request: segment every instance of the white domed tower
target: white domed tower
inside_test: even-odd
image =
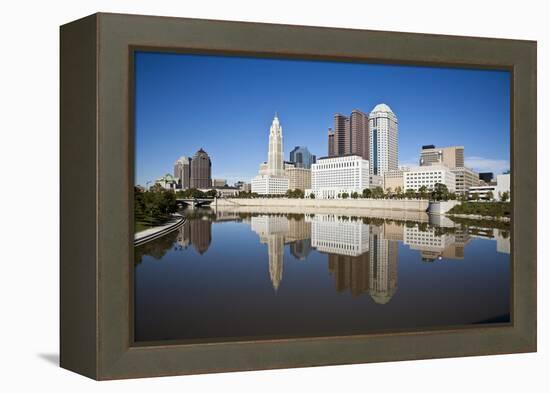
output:
[[[370,174],[383,175],[386,171],[398,169],[398,122],[396,116],[388,105],[382,103],[375,106],[369,115],[370,157]]]

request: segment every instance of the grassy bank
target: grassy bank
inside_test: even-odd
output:
[[[147,217],[140,214],[136,214],[134,221],[134,232],[136,233],[152,227],[159,226],[164,224],[172,218],[170,215],[161,216],[153,217]]]
[[[490,217],[510,217],[511,213],[511,202],[465,202],[461,204],[454,206],[452,209],[448,211],[448,214],[460,214],[481,216]]]
[[[134,231],[138,232],[148,228],[164,224],[177,209],[176,201],[176,197],[173,192],[166,190],[156,184],[149,191],[145,191],[138,188],[134,188]]]

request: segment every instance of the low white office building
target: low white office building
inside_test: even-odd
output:
[[[492,195],[492,199],[497,199],[498,197],[496,190],[496,184],[489,184],[487,185],[470,187],[468,191],[468,199],[472,200],[476,199],[485,200],[489,200],[489,193],[493,194]]]
[[[408,190],[410,189],[416,192],[423,186],[424,186],[430,191],[434,189],[435,184],[439,183],[445,185],[450,192],[456,192],[456,178],[454,173],[446,166],[432,165],[430,166],[423,166],[411,167],[408,171],[403,173],[404,190]]]
[[[495,189],[496,193],[495,197],[500,197],[501,193],[508,192],[510,200],[510,176],[509,172],[508,174],[500,174],[496,176],[497,181],[496,179],[497,184]]]
[[[501,174],[496,176],[496,181],[495,183],[478,186],[470,187],[468,191],[468,195],[469,199],[475,199],[474,196],[476,194],[478,199],[485,200],[489,199],[487,194],[492,193],[492,199],[499,201],[501,197],[504,192],[508,192],[508,201],[512,200],[511,199],[510,188],[510,174]]]
[[[289,181],[288,177],[280,176],[258,175],[252,179],[251,184],[251,192],[256,193],[262,195],[282,195],[286,193],[289,188]]]
[[[330,157],[320,158],[311,168],[311,189],[307,189],[305,193],[307,198],[312,192],[317,199],[339,199],[344,192],[350,195],[354,192],[361,194],[364,189],[370,187],[369,170],[369,161],[365,160],[360,156],[356,155],[345,155],[347,156]]]

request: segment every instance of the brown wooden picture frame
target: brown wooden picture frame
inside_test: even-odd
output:
[[[527,41],[234,22],[99,13],[61,26],[61,112],[61,227],[60,362],[62,367],[98,380],[155,376],[434,358],[527,352],[536,351],[536,249],[537,196],[536,143],[536,42]],[[394,64],[500,69],[512,72],[511,140],[512,204],[512,324],[466,328],[330,337],[144,346],[135,346],[132,341],[133,213],[133,160],[132,53],[137,48],[174,52],[212,53]]]

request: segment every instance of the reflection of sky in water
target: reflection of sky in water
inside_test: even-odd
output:
[[[241,215],[220,216],[214,223],[211,216],[199,216],[189,219],[183,227],[169,235],[136,249],[135,308],[135,341],[148,341],[189,339],[287,337],[354,334],[371,332],[443,327],[509,321],[510,272],[508,231],[460,227],[438,227],[423,223],[340,217],[323,214],[311,215]]]

